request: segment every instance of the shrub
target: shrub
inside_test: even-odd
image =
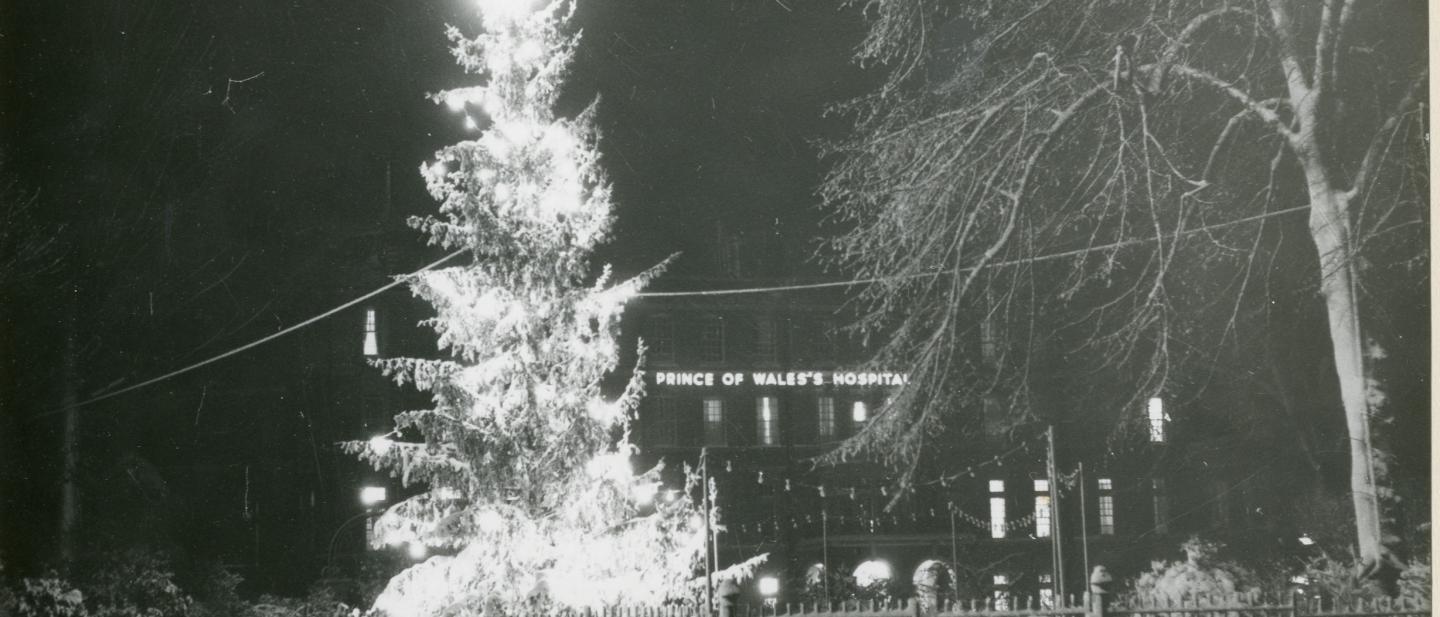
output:
[[[16,617],[88,617],[82,592],[52,573],[50,577],[38,578],[28,578],[23,580],[19,592],[14,594],[13,599]]]
[[[1185,560],[1167,563],[1159,561],[1152,562],[1152,571],[1140,575],[1132,586],[1138,599],[1161,602],[1204,594],[1231,594],[1239,592],[1248,593],[1258,590],[1250,582],[1255,578],[1244,568],[1232,562],[1224,561],[1217,557],[1223,545],[1193,537],[1180,546],[1186,556]]]
[[[1370,581],[1361,580],[1357,577],[1358,567],[1355,563],[1322,556],[1308,561],[1304,570],[1305,591],[1327,603],[1334,602],[1346,604],[1362,599],[1369,600],[1388,596],[1380,586]],[[1406,600],[1428,604],[1431,597],[1431,567],[1426,561],[1413,561],[1406,564],[1400,574],[1398,585],[1398,597]]]

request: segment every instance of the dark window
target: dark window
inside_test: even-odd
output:
[[[1152,481],[1152,489],[1154,516],[1154,528],[1157,533],[1163,534],[1168,533],[1168,498],[1166,492],[1166,484],[1163,478],[1154,478]]]
[[[675,398],[659,397],[650,399],[651,412],[647,426],[651,445],[660,446],[672,446],[679,445],[678,432],[678,409]]]
[[[713,316],[703,318],[700,330],[700,360],[707,362],[725,362],[725,324],[723,319]]]
[[[653,316],[648,323],[648,333],[649,357],[657,362],[673,364],[676,360],[675,351],[674,321],[668,316]]]
[[[770,364],[778,361],[778,349],[775,322],[768,318],[758,318],[755,325],[755,357],[758,362]]]

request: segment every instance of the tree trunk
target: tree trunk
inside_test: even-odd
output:
[[[79,412],[75,405],[78,401],[78,353],[76,325],[73,306],[70,319],[67,325],[62,374],[62,403],[65,407],[62,443],[62,474],[59,551],[62,568],[67,572],[75,561],[79,515],[79,493],[78,478],[79,456],[78,448]]]
[[[1354,508],[1359,552],[1366,574],[1374,576],[1379,568],[1390,566],[1392,560],[1382,541],[1381,520],[1371,448],[1363,341],[1359,315],[1359,303],[1355,291],[1353,252],[1348,222],[1348,195],[1314,181],[1312,176],[1310,191],[1311,207],[1310,228],[1319,256],[1321,293],[1326,303],[1332,348],[1343,409],[1346,417],[1351,457],[1350,487]],[[1314,170],[1306,168],[1307,176]]]

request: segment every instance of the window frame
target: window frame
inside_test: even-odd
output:
[[[1004,491],[1005,485],[1004,480],[991,479],[988,484],[989,492],[989,526],[992,539],[1004,539],[1007,534],[1007,515]]]
[[[378,332],[378,310],[374,307],[365,307],[365,316],[362,349],[362,355],[366,357],[379,357]]]
[[[756,443],[760,446],[780,446],[779,440],[780,428],[780,408],[779,397],[772,394],[762,394],[756,397]]]
[[[726,436],[725,413],[724,399],[719,397],[706,397],[701,400],[702,428],[702,441],[705,446],[725,446],[727,441]],[[712,409],[715,413],[712,419]]]
[[[832,441],[838,437],[838,428],[836,418],[836,397],[827,395],[817,396],[816,408],[817,418],[817,441],[823,442]]]

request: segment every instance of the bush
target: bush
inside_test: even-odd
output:
[[[1133,585],[1136,598],[1146,601],[1162,602],[1204,594],[1218,594],[1250,593],[1258,590],[1251,582],[1255,577],[1246,569],[1232,562],[1224,561],[1217,557],[1223,545],[1193,537],[1180,546],[1186,555],[1185,560],[1167,563],[1159,561],[1152,562],[1152,571],[1140,575]]]
[[[167,560],[158,553],[142,551],[130,551],[125,553],[109,555],[93,567],[82,583],[90,595],[91,617],[190,617],[194,609],[194,600],[173,582],[174,575]]]
[[[88,617],[82,592],[52,573],[52,575],[44,578],[28,578],[23,580],[19,592],[14,594],[13,599],[16,617]]]
[[[1303,575],[1306,582],[1304,588],[1308,594],[1317,597],[1327,604],[1333,602],[1348,604],[1358,600],[1371,600],[1389,596],[1375,582],[1362,580],[1357,577],[1358,565],[1350,561],[1336,560],[1323,556],[1307,562]],[[1428,604],[1431,597],[1431,566],[1425,561],[1413,561],[1406,564],[1400,574],[1398,597],[1405,600]]]

